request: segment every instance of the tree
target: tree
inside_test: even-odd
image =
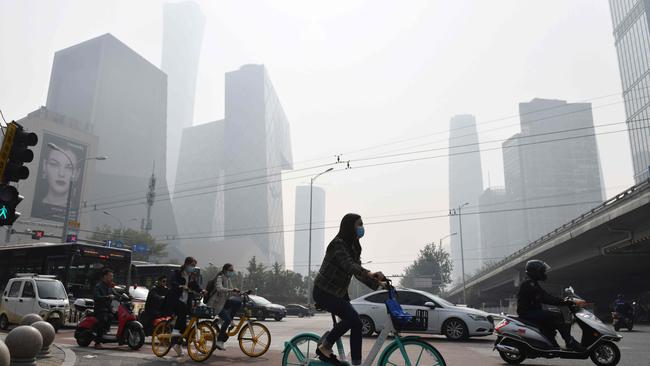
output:
[[[450,254],[441,247],[443,246],[438,246],[434,243],[429,243],[419,253],[415,261],[405,269],[404,276],[400,282],[401,285],[407,287],[415,287],[425,290],[429,290],[434,293],[440,293],[445,286],[451,282],[452,262],[450,258]]]
[[[148,248],[148,253],[132,253],[132,260],[149,261],[153,261],[157,259],[161,259],[167,256],[167,243],[157,242],[155,238],[145,232],[132,229],[128,229],[121,233],[119,229],[112,229],[110,226],[106,225],[105,226],[96,228],[95,232],[91,235],[90,239],[104,242],[110,240],[114,242],[118,240],[123,242],[125,248],[132,248],[134,244],[146,244]]]

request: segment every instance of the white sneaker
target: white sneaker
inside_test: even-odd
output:
[[[177,357],[181,357],[183,356],[183,352],[182,348],[180,344],[175,344],[173,348],[177,355]]]
[[[226,349],[223,341],[218,341],[215,343],[215,347],[220,350],[222,350],[222,351]]]

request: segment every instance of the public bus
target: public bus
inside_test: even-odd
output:
[[[126,285],[130,284],[131,256],[131,250],[112,248],[89,244],[73,243],[40,243],[12,245],[0,247],[0,287],[3,291],[8,281],[18,273],[31,273],[45,275],[53,275],[63,283],[69,295],[75,298],[92,298],[93,288],[100,279],[102,269],[106,267],[111,268],[114,272],[114,283],[121,285]]]
[[[181,266],[178,264],[160,264],[138,261],[133,261],[131,271],[131,283],[138,286],[143,286],[149,289],[153,287],[158,277],[165,276],[169,279],[174,271]],[[199,285],[203,286],[201,272],[199,267],[197,267],[196,272]]]

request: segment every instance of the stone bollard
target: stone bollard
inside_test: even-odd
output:
[[[36,356],[42,348],[43,344],[43,340],[40,332],[35,328],[31,326],[25,326],[21,325],[11,330],[5,339],[5,343],[11,355],[10,366],[36,366]]]
[[[37,314],[33,313],[29,314],[28,314],[23,317],[20,324],[23,325],[30,325],[38,321],[42,321],[43,320],[41,316]]]
[[[10,355],[9,351],[7,347],[1,339],[0,341],[0,366],[9,366],[10,364]]]
[[[42,348],[38,356],[41,357],[47,357],[50,353],[50,345],[54,342],[55,336],[55,330],[53,326],[48,322],[43,321],[39,321],[32,324],[31,326],[37,329],[40,333],[42,337],[43,341]]]

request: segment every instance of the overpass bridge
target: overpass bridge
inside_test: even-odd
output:
[[[646,180],[622,192],[589,211],[540,238],[498,262],[482,269],[479,273],[466,280],[466,298],[470,307],[495,306],[508,301],[517,294],[519,283],[525,279],[524,266],[529,259],[542,259],[552,267],[547,281],[544,286],[550,293],[560,295],[563,288],[572,285],[578,294],[595,303],[597,312],[606,312],[609,305],[617,293],[624,293],[630,299],[650,290],[650,180]],[[456,303],[463,303],[463,288],[461,283],[450,289],[447,298]]]

